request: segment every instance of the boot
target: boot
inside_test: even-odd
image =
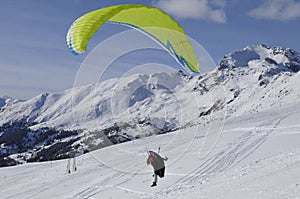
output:
[[[157,186],[157,183],[156,182],[152,182],[154,183],[150,186],[152,187]]]

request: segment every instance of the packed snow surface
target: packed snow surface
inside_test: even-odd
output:
[[[300,103],[299,99],[300,93],[300,55],[296,51],[280,47],[271,48],[263,45],[254,45],[225,56],[216,70],[193,78],[178,73],[172,74],[161,73],[149,75],[137,74],[119,79],[112,79],[98,83],[75,88],[58,93],[50,94],[45,93],[26,101],[1,102],[0,125],[16,120],[25,120],[33,130],[44,126],[65,129],[80,129],[88,136],[90,132],[112,127],[117,123],[125,124],[126,128],[122,130],[132,136],[140,136],[141,139],[108,147],[76,157],[78,171],[66,174],[68,160],[25,164],[12,167],[0,168],[0,198],[71,198],[130,198],[181,198],[231,199],[236,198],[250,199],[283,198],[300,199]],[[156,150],[161,147],[160,155],[168,157],[165,178],[158,180],[158,186],[151,188],[153,172],[151,166],[146,166],[147,150]],[[174,131],[160,136],[149,132],[160,132]],[[214,147],[207,156],[202,151],[209,148]]]
[[[1,198],[95,198],[201,198],[213,199],[252,198],[300,198],[300,127],[298,118],[300,117],[299,102],[294,102],[283,105],[279,108],[247,116],[226,120],[221,137],[214,149],[209,155],[203,158],[199,158],[199,152],[202,143],[206,136],[207,126],[194,127],[159,136],[154,136],[105,148],[77,157],[77,163],[78,171],[66,175],[67,160],[37,163],[30,163],[13,167],[0,168],[0,190]],[[151,189],[152,179],[152,167],[146,165],[147,149],[157,150],[160,145],[161,149],[160,155],[170,158],[166,163],[166,177],[158,180],[158,186]]]

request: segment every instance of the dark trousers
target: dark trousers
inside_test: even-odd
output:
[[[156,170],[153,172],[161,178],[165,177],[164,176],[165,171],[165,167],[162,168],[158,170]]]

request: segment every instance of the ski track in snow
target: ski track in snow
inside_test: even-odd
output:
[[[234,181],[242,174],[239,172],[250,172],[253,166],[247,164],[241,168],[243,161],[258,151],[265,142],[275,134],[280,135],[275,129],[280,129],[281,122],[299,113],[298,109],[282,111],[277,114],[272,114],[263,122],[259,122],[253,127],[237,128],[233,128],[232,134],[236,135],[233,140],[231,136],[227,142],[221,143],[205,158],[199,161],[199,165],[192,165],[191,169],[180,172],[182,167],[189,166],[181,162],[180,167],[175,164],[168,167],[165,179],[155,188],[150,188],[148,183],[152,179],[147,177],[148,180],[143,180],[148,174],[143,175],[142,172],[147,166],[138,167],[144,163],[133,161],[133,168],[140,168],[131,173],[115,170],[100,162],[94,157],[85,155],[79,158],[79,172],[71,175],[62,175],[61,169],[64,165],[64,161],[49,163],[20,165],[16,167],[0,169],[0,173],[10,176],[5,180],[6,184],[4,193],[0,189],[0,194],[4,194],[5,198],[40,198],[44,197],[51,198],[71,198],[84,199],[109,198],[117,198],[121,197],[128,198],[141,198],[145,199],[156,198],[218,198],[216,197],[205,197],[208,193],[213,195],[209,190],[215,185],[218,191],[214,194],[226,193],[227,188],[223,176],[228,172],[236,178],[226,178],[236,188],[235,192],[245,192],[252,187],[266,178],[271,179],[279,176],[283,179],[291,180],[290,176],[295,172],[295,168],[300,165],[300,159],[290,160],[288,156],[278,156],[264,157],[263,161],[267,161],[270,165],[259,165],[259,174],[246,180]],[[269,189],[262,189],[256,194],[256,198],[271,198],[267,196],[275,198],[279,195],[297,198],[297,185],[289,184],[285,188],[279,189],[276,187]],[[197,148],[187,149],[183,157],[195,156]],[[272,161],[279,162],[276,168],[264,173],[263,171],[273,164]],[[196,144],[205,138],[201,135],[195,134]],[[70,192],[68,193],[62,190],[65,185]],[[20,175],[28,179],[19,181]],[[230,127],[224,136],[230,135]],[[75,182],[76,190],[71,189]],[[291,127],[297,131],[296,124]],[[279,164],[280,162],[284,162],[287,158],[286,164]],[[131,184],[140,184],[135,188]],[[79,180],[80,185],[76,185],[76,180]],[[47,170],[50,165],[50,172],[48,175]],[[140,140],[140,144],[145,144],[143,140]],[[125,158],[121,163],[129,161]],[[292,191],[289,195],[285,190]],[[8,173],[16,171],[15,175]],[[14,192],[14,185],[18,190]],[[289,135],[289,133],[285,133],[281,135]],[[6,186],[12,186],[7,190]],[[236,167],[241,170],[235,171]],[[64,193],[62,197],[58,194]],[[140,188],[147,185],[147,188]],[[59,190],[57,194],[54,191]],[[294,157],[298,157],[296,153]]]
[[[178,191],[187,187],[191,184],[205,180],[221,172],[237,165],[242,161],[255,152],[265,141],[268,137],[273,131],[280,123],[284,119],[296,113],[296,112],[277,117],[270,120],[271,121],[263,122],[257,126],[255,130],[248,131],[238,138],[232,142],[227,144],[224,149],[219,152],[207,160],[198,167],[192,171],[188,174],[178,179],[175,184],[173,184],[162,191],[152,194],[147,194],[143,192],[136,191],[120,186],[124,183],[131,180],[139,172],[136,172],[133,176],[126,179],[114,185],[108,185],[115,181],[119,180],[127,174],[124,173],[118,173],[114,174],[109,177],[102,180],[99,184],[94,186],[94,188],[89,188],[84,192],[79,195],[73,197],[80,198],[90,198],[108,189],[113,188],[118,189],[135,194],[139,195],[140,198],[157,198],[161,195],[164,195],[175,190]],[[267,131],[263,131],[263,129],[268,129]]]
[[[146,193],[130,190],[120,186],[121,185],[126,182],[127,182],[136,176],[141,170],[145,168],[145,167],[136,172],[132,175],[128,177],[128,173],[118,171],[115,173],[105,178],[95,185],[93,186],[95,187],[90,187],[86,189],[78,194],[75,195],[71,198],[89,198],[102,192],[106,190],[111,188],[115,188],[136,194],[144,194]],[[121,180],[124,176],[126,179],[113,185],[110,185],[114,182],[118,180]]]
[[[199,198],[214,199],[243,198],[251,199],[282,198],[300,199],[300,167],[299,82],[300,54],[281,47],[271,48],[261,45],[255,45],[225,56],[220,64],[221,70],[205,74],[189,80],[179,74],[170,74],[136,75],[104,81],[99,84],[83,86],[54,94],[43,94],[24,102],[13,100],[2,102],[0,124],[24,118],[38,123],[34,128],[44,126],[63,127],[69,129],[86,129],[90,131],[99,131],[99,124],[108,127],[115,125],[110,121],[117,116],[117,121],[124,122],[134,126],[130,119],[156,118],[156,120],[144,120],[152,125],[139,127],[142,137],[161,125],[161,121],[167,121],[175,127],[188,127],[179,131],[160,136],[141,139],[134,142],[125,143],[123,147],[142,153],[148,143],[153,142],[152,147],[164,143],[164,153],[172,158],[167,162],[166,177],[159,180],[159,186],[151,189],[149,185],[152,179],[149,173],[145,174],[146,170],[152,170],[151,166],[147,167],[138,159],[117,155],[116,146],[107,147],[115,156],[107,159],[108,165],[98,160],[95,156],[87,154],[79,157],[79,171],[70,175],[64,173],[66,160],[20,165],[9,168],[0,168],[0,197],[6,199],[75,198],[79,199],[114,198],[141,198],[145,199],[160,198]],[[199,150],[205,137],[200,130],[193,129],[199,119],[199,112],[205,115],[213,111],[214,104],[210,96],[218,97],[219,93],[213,88],[224,83],[224,101],[229,123],[220,138],[219,142],[207,157],[199,159]],[[137,132],[136,128],[124,130],[130,135],[135,136]],[[105,149],[98,150],[100,155],[107,155]],[[190,102],[199,101],[202,109]],[[130,162],[131,172],[125,172]],[[170,139],[174,134],[181,139]],[[113,167],[120,164],[121,171]],[[165,86],[171,89],[162,89],[159,85]],[[193,131],[197,131],[196,135],[189,135]],[[221,71],[222,79],[218,77]],[[153,78],[158,81],[152,83]],[[112,88],[115,94],[111,95]]]
[[[160,194],[166,193],[174,191],[174,186],[177,191],[182,188],[186,188],[189,184],[193,184],[197,181],[201,183],[207,179],[225,170],[229,169],[233,167],[245,159],[256,151],[265,141],[268,137],[273,131],[280,123],[284,119],[294,114],[299,113],[296,110],[295,112],[274,118],[266,122],[263,122],[255,128],[258,130],[254,131],[249,131],[245,133],[232,142],[226,145],[225,149],[219,152],[204,162],[198,167],[194,170],[188,174],[177,180],[175,185],[169,186],[166,191],[157,193]],[[263,133],[263,129],[271,129],[264,132]]]

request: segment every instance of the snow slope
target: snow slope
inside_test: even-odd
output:
[[[39,128],[43,126],[67,129],[81,129],[85,131],[93,131],[114,125],[114,123],[123,122],[137,125],[138,121],[151,119],[154,126],[163,128],[162,124],[169,123],[171,129],[175,127],[179,128],[184,126],[206,122],[208,121],[198,116],[202,113],[201,117],[206,111],[213,112],[217,111],[209,111],[215,103],[219,101],[219,108],[227,106],[227,117],[233,117],[266,109],[288,101],[292,101],[298,98],[300,94],[298,87],[299,83],[300,54],[288,48],[276,47],[271,48],[264,45],[254,45],[233,53],[226,55],[216,70],[193,78],[183,77],[181,73],[171,74],[161,73],[149,75],[137,74],[119,79],[113,79],[52,94],[44,93],[22,103],[13,103],[3,108],[0,117],[0,125],[17,120],[26,119],[29,123],[33,123],[32,128]],[[139,131],[140,135],[145,129]]]
[[[0,111],[1,109],[1,108],[7,106],[11,106],[13,104],[20,103],[18,102],[22,102],[25,100],[14,99],[10,97],[6,96],[4,96],[0,98]]]
[[[148,75],[142,74],[136,74],[118,79],[112,79],[97,83],[71,89],[53,94],[45,93],[27,101],[7,104],[0,111],[0,126],[17,121],[25,121],[31,130],[38,131],[44,127],[51,127],[58,129],[78,131],[78,135],[62,141],[73,139],[70,150],[79,144],[84,145],[85,149],[90,151],[107,145],[104,137],[110,136],[117,139],[109,142],[111,144],[155,134],[159,134],[209,123],[213,126],[221,127],[223,124],[211,124],[219,119],[230,119],[260,112],[279,107],[285,104],[298,100],[300,95],[299,85],[300,81],[300,54],[291,49],[280,47],[271,48],[264,45],[254,45],[226,55],[217,68],[212,72],[193,77],[185,76],[180,72],[172,74],[160,73]],[[49,143],[50,146],[38,144],[39,148],[46,148],[57,144],[57,140],[48,138],[40,143]],[[7,150],[13,146],[4,146],[0,143],[2,148]],[[28,136],[20,139],[28,140]],[[41,150],[34,146],[36,150]]]
[[[66,175],[67,160],[38,163],[30,163],[13,167],[0,168],[0,193],[2,198],[88,198],[92,199],[99,198],[188,198],[226,199],[239,198],[247,199],[254,198],[300,198],[300,127],[298,119],[300,115],[299,100],[269,110],[226,120],[222,136],[213,151],[204,158],[199,158],[199,151],[205,136],[208,126],[193,127],[158,136],[154,136],[104,148],[81,156],[77,158],[78,171]],[[146,165],[146,148],[156,150],[158,146],[162,147],[161,154],[170,157],[167,162],[166,175],[165,179],[159,179],[158,186],[150,189],[152,168]]]

